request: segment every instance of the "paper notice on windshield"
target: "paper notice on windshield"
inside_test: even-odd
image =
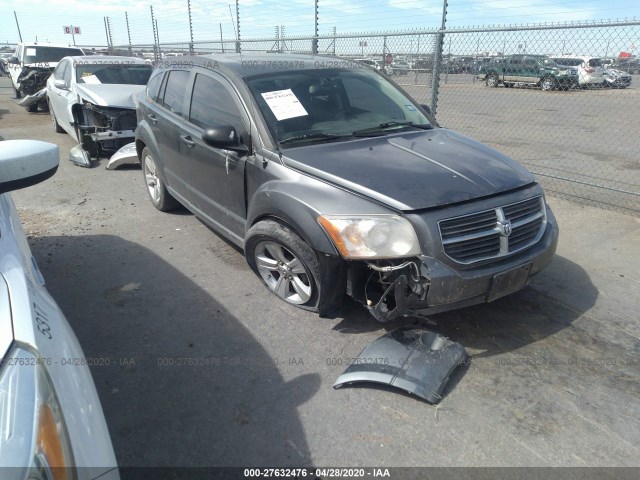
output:
[[[27,47],[29,48],[26,48],[26,55],[29,56],[35,56],[36,54],[36,48],[31,47]]]
[[[275,91],[261,93],[264,99],[272,111],[278,121],[308,115],[308,113],[290,88],[285,90]]]
[[[82,77],[82,82],[88,84],[101,84],[102,82],[95,75],[91,74],[87,75],[83,74]]]

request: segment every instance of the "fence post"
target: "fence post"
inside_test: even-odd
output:
[[[318,4],[318,0],[314,0],[314,37],[312,43],[312,54],[316,55],[318,52],[318,45],[319,27]]]
[[[129,56],[132,56],[132,48],[130,30],[128,18],[128,14],[125,10],[125,15],[127,31],[128,39],[128,48]]]
[[[440,30],[438,31],[434,56],[434,61],[432,85],[431,108],[433,115],[435,116],[437,112],[437,106],[441,64],[442,60],[442,54],[444,46],[444,33],[446,26],[447,0],[444,0],[443,5],[442,21]]]
[[[151,5],[150,5],[151,18],[153,34],[154,41],[153,50],[154,57],[154,61],[156,64],[159,62],[158,53],[158,49],[157,42],[158,44],[156,26],[157,25],[154,18],[153,10],[153,6]]]
[[[237,26],[236,39],[236,53],[240,53],[241,52],[240,29],[239,8],[239,0],[236,0],[236,22]]]
[[[187,1],[188,11],[189,27],[190,37],[189,50],[189,54],[192,55],[194,54],[193,47],[194,42],[193,37],[192,17],[191,12],[191,5],[190,0]]]

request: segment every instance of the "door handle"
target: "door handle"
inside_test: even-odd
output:
[[[154,125],[157,124],[157,118],[156,116],[152,114],[147,114],[148,117]]]
[[[195,142],[192,140],[191,136],[187,135],[180,135],[180,138],[184,144],[191,148],[195,146]]]

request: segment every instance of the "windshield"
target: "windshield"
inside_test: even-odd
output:
[[[282,145],[292,146],[302,142],[334,141],[357,135],[371,136],[388,134],[393,131],[431,127],[429,120],[418,109],[416,104],[382,76],[364,69],[328,69],[287,71],[247,78],[247,83],[275,139]]]
[[[81,56],[85,54],[81,50],[76,48],[53,47],[45,46],[25,46],[24,64],[55,62],[59,62],[63,57],[70,56]]]
[[[152,66],[143,64],[115,64],[102,63],[98,64],[79,64],[76,68],[76,83],[99,84],[121,84],[146,85],[152,71]]]

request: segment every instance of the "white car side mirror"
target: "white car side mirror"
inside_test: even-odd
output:
[[[57,170],[59,162],[59,146],[50,143],[34,140],[8,140],[0,142],[0,194],[30,186],[41,182],[52,176]]]

